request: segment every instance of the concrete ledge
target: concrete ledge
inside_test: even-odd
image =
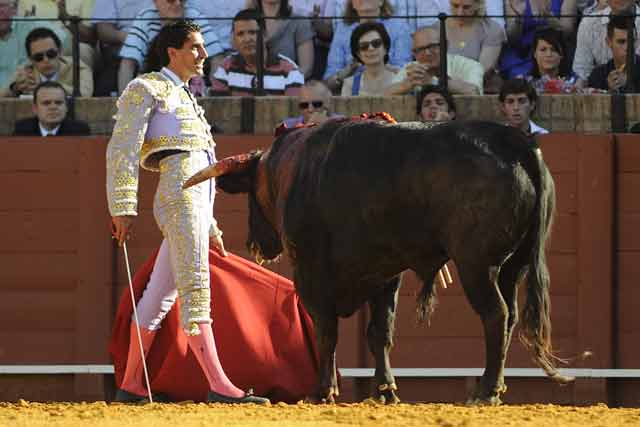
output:
[[[274,128],[284,118],[298,115],[297,98],[285,97],[268,97],[252,98],[250,102],[243,103],[239,97],[205,97],[198,99],[206,112],[208,119],[221,127],[225,134],[245,134],[249,133],[261,135],[272,134]],[[544,95],[539,99],[535,120],[541,126],[557,132],[562,131],[592,133],[606,133],[610,131],[611,100],[609,95]],[[330,110],[348,116],[369,112],[387,111],[401,121],[411,121],[416,119],[416,101],[414,96],[401,96],[399,97],[333,97],[330,101]],[[116,98],[76,98],[75,103],[76,118],[87,121],[94,135],[108,135],[112,132]],[[467,119],[471,118],[493,120],[502,120],[497,97],[493,94],[483,96],[455,96],[459,118]],[[11,135],[16,120],[31,116],[31,101],[19,99],[0,99],[0,116],[4,118],[0,123],[0,135]],[[626,110],[628,123],[632,124],[640,121],[640,95],[627,96]],[[243,118],[254,118],[250,130],[243,128]]]

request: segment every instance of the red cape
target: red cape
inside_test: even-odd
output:
[[[253,388],[255,394],[268,397],[275,401],[295,402],[311,394],[316,383],[318,362],[312,322],[295,293],[293,283],[287,279],[233,254],[223,258],[212,250],[209,255],[211,283],[213,329],[220,358],[225,371],[234,384],[243,389]],[[205,401],[208,389],[207,382],[194,356],[188,348],[186,337],[179,323],[178,307],[174,306],[162,323],[147,358],[152,391],[165,393],[174,401],[192,400]],[[116,315],[109,348],[114,364],[116,384],[120,386],[124,373],[128,352],[132,307],[129,289],[125,288]],[[148,283],[157,252],[137,271],[132,284],[137,302]]]

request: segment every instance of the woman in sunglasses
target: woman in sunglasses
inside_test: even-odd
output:
[[[341,92],[342,96],[360,96],[383,95],[385,89],[393,84],[393,78],[398,71],[398,69],[387,64],[389,60],[390,38],[383,24],[374,22],[366,22],[355,28],[351,36],[351,51],[354,58],[363,65],[352,76],[345,79]]]

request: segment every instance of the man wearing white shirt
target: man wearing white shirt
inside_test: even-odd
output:
[[[500,108],[506,119],[506,125],[518,128],[528,135],[545,134],[549,133],[547,130],[539,126],[531,120],[531,116],[535,110],[537,102],[537,91],[524,79],[517,78],[506,81],[503,85],[499,94]]]

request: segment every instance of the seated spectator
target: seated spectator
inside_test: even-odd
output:
[[[329,118],[338,117],[343,117],[340,115],[331,113],[329,109],[329,104],[331,93],[324,82],[316,80],[310,80],[301,88],[299,101],[298,105],[301,112],[299,116],[287,118],[283,122],[288,128],[292,128],[301,125],[309,123],[322,123]]]
[[[512,16],[506,19],[507,34],[509,43],[504,49],[500,63],[500,70],[507,79],[519,76],[525,76],[530,74],[533,67],[533,63],[530,53],[533,48],[533,41],[536,30],[541,28],[550,27],[562,33],[565,38],[571,37],[575,34],[577,9],[576,0],[544,0],[540,1],[524,0],[510,0],[505,3],[507,14]]]
[[[9,93],[5,93],[5,96],[17,96],[25,94],[32,94],[36,86],[43,81],[56,81],[62,85],[68,93],[73,93],[73,66],[71,57],[61,56],[61,41],[55,33],[48,28],[36,28],[27,35],[25,42],[25,46],[30,62],[23,66],[19,67],[13,81],[9,86]],[[93,78],[91,69],[80,60],[80,78],[79,87],[81,96],[90,97],[93,92]]]
[[[633,85],[627,85],[627,58],[628,30],[631,24],[630,18],[621,16],[612,16],[607,25],[607,44],[612,54],[612,59],[605,64],[595,67],[589,77],[587,86],[591,88],[605,90],[612,92],[640,92],[640,56],[636,55],[633,72],[634,74]]]
[[[449,18],[445,21],[447,33],[448,53],[463,56],[481,63],[486,74],[496,69],[501,49],[506,37],[504,29],[494,20],[486,17],[486,13],[484,0],[450,0],[451,13],[456,16]]]
[[[576,78],[570,70],[562,35],[560,32],[551,28],[547,28],[536,32],[532,46],[533,68],[530,75],[527,78],[536,90],[539,95],[546,93],[570,93],[575,92]]]
[[[499,96],[500,108],[505,117],[507,126],[515,127],[520,129],[528,135],[543,134],[549,133],[548,131],[534,123],[530,118],[535,110],[538,98],[535,90],[526,80],[519,78],[505,81],[500,91]]]
[[[446,90],[441,87],[433,85],[425,85],[419,92],[417,98],[417,113],[420,121],[427,123],[440,123],[450,121],[456,119],[456,106],[452,95]]]
[[[232,25],[233,37],[233,45],[237,52],[225,58],[221,67],[217,69],[211,81],[211,94],[223,96],[254,96],[257,88],[256,70],[257,32],[264,29],[264,21],[255,9],[246,9],[241,11],[234,17]],[[304,77],[294,62],[290,59],[282,55],[272,55],[265,43],[263,50],[264,54],[264,92],[268,95],[278,95],[297,96],[304,81]]]
[[[209,20],[209,25],[216,34],[223,48],[223,53],[215,56],[221,56],[219,63],[229,54],[232,49],[232,43],[231,39],[232,31],[232,19],[239,11],[246,8],[241,0],[189,0],[189,5],[199,11],[205,17]]]
[[[341,92],[341,96],[362,96],[383,95],[386,88],[390,86],[398,69],[387,64],[389,58],[388,54],[391,43],[389,36],[385,28],[381,23],[373,22],[366,22],[356,27],[351,36],[351,51],[354,58],[363,65],[351,76],[345,79]]]
[[[211,28],[200,12],[188,6],[183,6],[182,1],[172,0],[153,0],[154,6],[142,10],[137,14],[136,19],[131,27],[119,54],[121,60],[118,75],[118,90],[121,94],[128,84],[142,68],[145,58],[150,50],[151,42],[160,31],[163,25],[172,19],[187,18],[192,19],[201,26],[201,32],[205,42],[205,46],[210,58],[223,51],[222,47],[215,32]]]
[[[425,85],[439,83],[441,54],[438,31],[432,27],[424,27],[417,30],[413,35],[412,51],[416,60],[404,66],[393,78],[393,85],[385,89],[385,95],[402,95],[415,92]],[[448,89],[454,94],[482,94],[484,69],[479,62],[457,55],[447,54]]]
[[[359,63],[353,59],[350,46],[351,34],[360,23],[371,21],[382,23],[390,36],[391,44],[388,51],[389,63],[399,68],[411,60],[410,45],[410,29],[406,21],[397,19],[390,19],[394,12],[388,0],[347,0],[343,19],[337,25],[331,45],[328,58],[327,67],[324,77],[332,91],[338,92],[344,80],[355,72]],[[379,19],[360,17],[381,17]]]
[[[72,56],[73,36],[71,30],[70,21],[72,17],[77,17],[83,19],[90,19],[94,8],[95,0],[19,0],[18,11],[18,16],[30,17],[40,19],[59,19],[59,21],[50,23],[56,26],[58,32],[63,31],[66,35],[66,41],[63,45],[63,49],[62,54],[66,56]],[[90,21],[82,20],[78,24],[80,41],[79,48],[80,59],[92,69],[95,64],[97,54],[95,48],[96,39],[95,34],[95,29]]]
[[[28,34],[33,30],[40,27],[51,28],[48,23],[33,21],[18,21],[13,19],[17,12],[18,6],[18,0],[0,0],[0,96],[11,96],[8,86],[14,81],[13,79],[20,65],[24,64],[28,59],[26,50],[24,48],[24,42]],[[60,40],[64,42],[66,36],[63,31],[57,34]]]
[[[293,60],[299,67],[306,79],[312,75],[314,59],[313,31],[309,20],[295,19],[287,19],[291,17],[298,17],[293,14],[288,0],[248,0],[248,8],[254,8],[265,17],[265,39],[270,50],[274,55],[281,54]]]
[[[95,0],[95,5],[92,16],[100,49],[101,62],[96,68],[94,96],[111,96],[117,94],[118,86],[118,73],[120,61],[119,53],[137,14],[143,9],[152,5],[149,0],[140,1],[128,0]]]
[[[607,26],[609,19],[609,15],[616,15],[635,14],[635,29],[640,28],[640,7],[634,5],[634,0],[611,0],[607,8],[603,9],[601,13],[607,16],[583,17],[578,28],[576,49],[573,62],[573,71],[578,77],[580,86],[586,84],[591,73],[595,66],[605,64],[612,59],[611,49],[607,47]],[[636,52],[640,44],[636,38]]]
[[[54,81],[45,81],[37,86],[34,91],[32,109],[35,117],[23,119],[16,121],[13,135],[20,136],[53,136],[90,135],[90,130],[88,124],[84,122],[72,120],[67,117],[67,105],[66,103],[67,93],[62,85]]]

